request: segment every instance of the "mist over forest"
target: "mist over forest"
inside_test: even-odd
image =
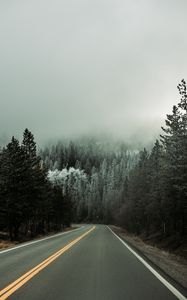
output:
[[[19,241],[35,237],[41,234],[60,231],[74,223],[97,223],[118,225],[132,234],[148,238],[153,238],[156,244],[164,241],[169,249],[181,246],[186,240],[187,180],[187,103],[186,82],[183,78],[187,77],[186,63],[187,43],[186,35],[187,21],[186,14],[187,4],[186,0],[154,0],[150,1],[108,0],[53,0],[16,0],[14,1],[1,1],[0,6],[0,151],[0,231],[8,240]]]
[[[187,96],[186,83],[183,79],[178,86],[180,100],[177,105],[173,105],[172,114],[166,115],[165,126],[161,126],[161,134],[152,147],[139,150],[122,142],[115,142],[109,139],[100,139],[92,137],[79,138],[70,141],[66,140],[42,148],[38,151],[33,133],[26,128],[23,134],[23,138],[20,143],[14,136],[9,143],[0,150],[0,229],[8,234],[11,240],[17,240],[24,237],[32,237],[56,230],[60,230],[74,223],[90,223],[113,224],[123,227],[131,233],[149,238],[151,235],[156,243],[164,241],[166,247],[173,249],[180,247],[184,243],[186,234],[187,190],[187,158],[186,154],[187,144]]]
[[[0,4],[0,39],[1,45],[0,54],[0,107],[0,139],[3,144],[3,134],[6,138],[6,143],[14,134],[19,140],[25,128],[29,128],[33,133],[37,142],[42,145],[52,139],[54,143],[62,138],[77,137],[84,135],[97,135],[101,133],[111,135],[124,141],[146,144],[155,139],[159,132],[160,126],[164,123],[165,115],[169,113],[178,96],[176,86],[181,79],[186,77],[186,66],[185,61],[187,49],[186,30],[187,23],[186,14],[187,5],[185,0],[179,2],[175,0],[158,1],[138,0],[129,1],[81,0],[61,1],[37,0],[31,1],[17,0],[11,3],[4,1]]]
[[[0,2],[0,299],[53,300],[118,300],[131,299],[146,300],[187,299],[187,203],[187,0],[5,0]]]

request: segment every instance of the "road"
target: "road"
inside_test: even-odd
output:
[[[145,263],[145,264],[113,234],[107,226],[101,225],[88,225],[61,235],[31,243],[5,251],[0,251],[0,299],[25,300],[56,300],[60,299],[65,300],[166,300],[187,299],[175,290],[170,290],[162,281],[163,278],[154,274]]]

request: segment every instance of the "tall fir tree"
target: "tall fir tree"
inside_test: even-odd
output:
[[[181,194],[183,171],[184,164],[183,159],[183,154],[184,150],[182,146],[182,116],[181,112],[177,106],[173,106],[173,110],[171,115],[167,115],[166,124],[166,128],[161,127],[164,133],[161,137],[161,139],[165,152],[165,157],[164,180],[164,195],[163,206],[165,218],[165,230],[166,234],[170,234],[172,232],[180,232],[182,235],[182,227],[181,223],[183,218],[183,201],[181,201],[182,194]]]
[[[47,210],[46,203],[47,203],[46,194],[47,188],[46,175],[46,171],[41,162],[41,159],[37,155],[36,143],[35,143],[33,134],[26,128],[23,134],[22,148],[24,151],[26,158],[27,171],[30,174],[29,187],[27,194],[28,202],[29,203],[28,218],[29,221],[28,228],[31,232],[32,237],[33,236],[41,231],[41,233],[44,229],[44,224],[47,218],[46,214]]]
[[[25,216],[24,211],[26,203],[25,202],[25,197],[27,186],[27,171],[25,163],[25,157],[23,149],[19,146],[19,141],[12,137],[11,142],[7,146],[7,147],[3,149],[2,156],[1,170],[2,174],[1,187],[1,194],[3,198],[3,205],[6,215],[6,224],[9,231],[10,237],[12,239],[19,239],[19,233],[20,227],[25,220]]]
[[[183,79],[179,85],[178,84],[178,89],[181,96],[180,102],[179,102],[178,106],[181,112],[181,139],[180,146],[182,151],[181,152],[181,174],[180,181],[181,179],[180,194],[180,204],[182,212],[181,217],[181,226],[183,235],[186,233],[187,229],[187,89],[185,80]]]

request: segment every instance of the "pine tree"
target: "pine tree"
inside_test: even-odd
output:
[[[177,232],[179,227],[181,211],[181,195],[180,191],[181,187],[181,178],[183,171],[183,165],[182,156],[183,150],[181,146],[181,137],[182,133],[181,120],[181,113],[177,106],[173,106],[172,115],[167,115],[166,124],[166,128],[161,127],[165,134],[161,135],[161,139],[165,152],[164,188],[163,208],[165,217],[165,228],[166,234],[170,234],[174,231]]]
[[[6,229],[7,225],[6,206],[6,202],[4,196],[4,174],[3,170],[4,166],[4,149],[2,153],[2,151],[0,151],[0,231],[2,231]]]
[[[68,168],[71,167],[75,167],[76,161],[77,160],[76,155],[76,151],[75,146],[73,142],[70,142],[69,146],[68,161]]]
[[[187,229],[187,222],[186,218],[187,214],[187,92],[186,83],[184,78],[178,86],[178,89],[181,96],[181,98],[180,102],[178,106],[181,112],[181,138],[180,142],[181,152],[181,169],[180,184],[181,182],[179,189],[180,197],[181,217],[181,229],[182,235],[184,235]]]
[[[149,235],[150,228],[153,231],[157,231],[162,230],[163,222],[164,224],[162,209],[162,204],[161,206],[162,200],[163,176],[162,172],[163,168],[163,148],[161,144],[160,144],[158,140],[157,139],[149,157],[148,164],[149,187],[148,202],[146,207],[147,223],[148,228],[147,235]]]
[[[11,141],[3,151],[2,154],[2,160],[1,171],[3,175],[3,179],[1,182],[1,191],[3,196],[7,222],[7,226],[9,230],[10,238],[13,239],[19,239],[19,230],[22,223],[24,223],[25,219],[24,209],[25,205],[25,197],[27,186],[27,172],[25,162],[25,157],[23,149],[19,146],[19,141],[12,137]]]
[[[29,203],[27,214],[27,218],[29,222],[28,226],[32,236],[44,230],[44,224],[46,217],[47,210],[46,203],[46,196],[47,186],[46,175],[46,171],[44,167],[41,162],[41,159],[37,155],[36,145],[33,134],[26,128],[23,135],[22,148],[25,154],[26,160],[27,171],[29,175],[28,178],[29,178],[27,196],[27,203]]]

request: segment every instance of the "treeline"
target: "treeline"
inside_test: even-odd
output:
[[[58,186],[65,187],[70,192],[74,210],[74,218],[78,221],[82,221],[112,223],[120,224],[132,232],[138,234],[143,234],[148,236],[155,233],[161,239],[168,236],[173,236],[179,240],[186,234],[187,202],[187,105],[186,84],[183,79],[178,87],[181,98],[180,102],[177,106],[173,106],[173,110],[171,115],[167,114],[166,127],[162,127],[162,134],[155,144],[151,151],[143,150],[137,155],[136,151],[129,150],[123,145],[115,145],[112,148],[110,144],[100,143],[93,140],[89,141],[79,141],[65,146],[61,143],[50,148],[46,148],[41,155],[47,166],[52,170],[51,179],[54,184],[54,178],[58,176],[56,169],[67,170],[71,167],[83,169],[86,175],[83,179],[73,179],[73,174],[71,180],[58,181]],[[107,145],[109,148],[107,152]]]
[[[114,212],[122,205],[124,197],[125,182],[130,170],[135,166],[138,158],[138,152],[136,151],[129,150],[125,144],[121,143],[116,143],[106,140],[100,141],[95,138],[89,139],[77,139],[76,141],[67,143],[59,143],[55,146],[47,148],[40,152],[40,154],[45,164],[50,170],[48,177],[53,186],[60,188],[69,195],[72,204],[73,216],[73,222],[93,222],[112,223],[114,220]]]
[[[36,146],[32,133],[27,128],[23,135],[23,140],[21,144],[13,136],[11,141],[0,153],[0,231],[8,232],[11,240],[16,240],[25,237],[33,237],[42,233],[60,229],[64,226],[68,226],[70,224],[71,214],[71,208],[69,204],[69,199],[61,194],[54,186],[53,188],[47,178],[47,170],[39,156],[37,155]]]
[[[71,167],[78,169],[84,170],[86,174],[91,175],[93,168],[99,170],[104,160],[105,160],[111,165],[116,159],[117,161],[124,160],[130,166],[134,159],[133,157],[131,162],[130,156],[138,153],[138,151],[130,150],[130,146],[120,141],[119,142],[111,140],[111,139],[104,136],[102,138],[94,137],[91,138],[87,137],[78,138],[70,141],[65,140],[54,145],[45,148],[40,150],[40,155],[46,166],[49,170],[54,170],[56,169],[61,170],[65,168],[69,169]]]
[[[135,234],[156,235],[159,240],[168,237],[173,237],[179,244],[186,234],[187,198],[187,103],[186,84],[184,79],[178,87],[181,98],[180,103],[173,107],[172,115],[167,115],[166,126],[162,128],[162,134],[155,144],[151,151],[146,150],[140,151],[130,149],[123,143],[114,143],[107,140],[102,140],[91,138],[78,139],[70,142],[61,142],[54,146],[46,147],[40,151],[40,157],[37,153],[33,135],[26,128],[21,144],[13,137],[11,141],[0,153],[0,231],[8,231],[11,239],[18,239],[19,235],[24,237],[61,229],[65,226],[69,226],[71,222],[84,222],[118,224]]]
[[[173,106],[173,110],[171,115],[167,114],[166,127],[162,127],[163,134],[160,137],[160,141],[157,140],[150,154],[144,149],[140,154],[139,162],[136,166],[130,173],[128,177],[127,186],[124,198],[124,202],[116,216],[116,220],[122,225],[130,231],[139,234],[143,232],[148,236],[150,233],[157,232],[161,238],[169,236],[174,236],[176,241],[180,242],[181,238],[185,237],[187,230],[187,101],[186,84],[184,79],[178,87],[181,97],[181,101],[177,106]]]
[[[73,215],[73,222],[111,223],[114,221],[114,217],[113,213],[122,205],[124,197],[125,189],[124,182],[129,173],[130,167],[130,162],[133,166],[136,156],[130,153],[124,157],[117,157],[111,161],[106,158],[101,162],[98,168],[93,166],[90,171],[90,175],[82,170],[71,167],[69,169],[65,168],[60,171],[56,169],[48,173],[48,178],[52,185],[59,189],[61,189],[63,194],[67,193],[71,200]]]

